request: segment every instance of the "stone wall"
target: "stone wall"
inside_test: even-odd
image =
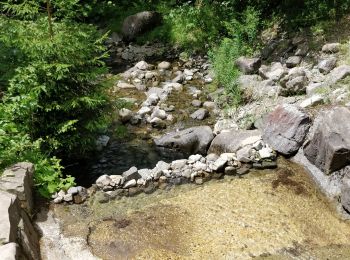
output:
[[[32,219],[34,202],[32,193],[33,185],[34,164],[23,162],[14,165],[4,171],[0,178],[0,253],[1,259],[11,260],[14,259],[40,259],[39,236],[33,225]]]

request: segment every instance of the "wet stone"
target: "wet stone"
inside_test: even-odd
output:
[[[153,193],[156,189],[157,187],[153,182],[149,182],[143,189],[143,191],[145,194],[149,194]]]
[[[142,193],[142,189],[141,189],[138,187],[132,187],[128,189],[128,196],[130,197],[135,196],[141,193]]]
[[[250,169],[248,167],[244,166],[238,169],[237,170],[237,174],[241,176],[242,175],[248,174],[250,171]]]

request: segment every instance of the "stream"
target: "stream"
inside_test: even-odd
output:
[[[42,252],[45,259],[252,259],[347,259],[350,254],[350,224],[340,219],[333,206],[323,197],[307,174],[298,166],[284,160],[279,160],[280,168],[274,171],[268,170],[253,172],[242,178],[227,176],[221,180],[214,180],[200,186],[191,184],[178,186],[169,190],[158,190],[152,194],[143,194],[133,197],[124,197],[106,204],[99,204],[95,200],[83,205],[56,205],[51,208],[51,221],[38,224],[42,226],[48,223],[61,223],[55,227],[60,232],[47,231],[42,240]]]
[[[86,203],[69,205],[59,204],[51,204],[49,209],[43,209],[37,218],[37,224],[42,231],[41,247],[43,259],[107,259],[283,259],[349,259],[350,251],[350,224],[341,218],[335,206],[323,196],[303,168],[280,157],[277,170],[252,170],[249,174],[241,176],[225,176],[221,179],[212,180],[201,185],[185,184],[178,186],[162,186],[151,194],[142,193],[132,197],[119,197],[106,203],[100,203],[94,194]],[[169,95],[166,104],[176,108],[168,113],[176,119],[167,125],[167,129],[154,129],[148,124],[122,126],[129,134],[122,137],[114,134],[121,126],[117,121],[108,133],[111,139],[105,149],[89,160],[78,164],[68,170],[76,176],[79,185],[89,187],[103,174],[120,174],[133,166],[139,168],[153,168],[158,161],[170,162],[176,159],[187,158],[188,154],[177,151],[160,149],[153,144],[153,138],[176,129],[182,129],[190,126],[205,125],[213,126],[216,120],[216,115],[213,111],[209,117],[201,121],[191,119],[189,115],[199,108],[191,107],[194,89],[200,90],[202,94],[197,98],[206,101],[206,85],[196,80],[184,84],[184,89],[180,94],[175,92]],[[145,96],[142,91],[119,89],[114,94],[119,97],[134,98],[137,104],[143,103]],[[138,106],[132,106],[132,110],[137,112]]]

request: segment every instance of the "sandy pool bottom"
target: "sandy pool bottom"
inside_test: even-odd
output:
[[[60,221],[63,234],[67,237],[80,237],[85,240],[90,251],[97,257],[103,259],[276,259],[350,259],[350,223],[342,220],[332,205],[326,201],[306,174],[300,167],[283,161],[284,166],[276,171],[262,171],[250,174],[242,178],[230,177],[216,181],[211,181],[201,186],[191,185],[178,186],[168,191],[160,190],[150,195],[141,194],[135,197],[121,199],[104,204],[98,204],[65,206],[61,205],[53,207],[54,214]]]

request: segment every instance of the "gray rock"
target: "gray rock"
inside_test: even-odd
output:
[[[328,43],[330,44],[326,44],[322,47],[322,51],[326,53],[336,53],[340,51],[341,44],[339,43]]]
[[[305,94],[306,92],[306,87],[308,83],[308,78],[305,76],[301,76],[294,78],[287,82],[284,86],[280,88],[280,90],[279,94],[282,96],[289,96],[294,95]]]
[[[163,161],[159,161],[156,165],[157,168],[162,171],[167,170],[169,170],[171,166],[170,164]]]
[[[219,119],[214,126],[214,134],[216,134],[216,135],[224,131],[227,131],[238,130],[239,128],[235,120],[233,119]]]
[[[310,96],[316,94],[317,94],[317,92],[324,88],[324,84],[320,83],[310,83],[306,88],[306,92],[308,96]]]
[[[147,107],[148,106],[157,105],[158,101],[159,102],[160,99],[158,95],[159,94],[153,93],[149,95],[148,96],[146,100],[143,104],[143,105]]]
[[[138,170],[135,166],[131,167],[128,171],[126,171],[121,175],[125,178],[124,179],[126,182],[132,180],[132,179],[136,180],[142,177],[140,175],[138,172]]]
[[[136,86],[132,84],[124,82],[119,81],[117,84],[117,88],[124,89],[136,89]]]
[[[180,131],[175,131],[167,134],[159,138],[154,140],[154,141],[157,146],[177,149],[192,154],[196,153],[205,154],[210,143],[214,137],[212,130],[209,126],[201,126],[195,127],[190,128]]]
[[[209,162],[214,162],[220,157],[218,155],[214,153],[211,153],[206,156],[206,160]]]
[[[214,162],[214,163],[210,165],[210,167],[213,171],[217,171],[218,172],[224,169],[224,167],[227,163],[228,162],[226,158],[220,157]]]
[[[138,170],[138,172],[139,174],[143,180],[147,181],[152,179],[152,171],[149,169],[142,169]]]
[[[3,245],[0,246],[0,255],[2,260],[15,260],[22,259],[20,248],[17,243],[11,242],[13,243],[10,243]]]
[[[257,58],[251,58],[241,57],[236,60],[236,64],[240,70],[242,72],[245,74],[252,74],[257,72],[261,65],[261,59]]]
[[[348,65],[341,65],[332,70],[327,76],[326,80],[325,78],[325,83],[328,85],[332,85],[337,83],[339,81],[349,76],[350,74],[350,66]]]
[[[335,107],[320,114],[316,119],[308,140],[304,146],[304,154],[309,161],[325,173],[329,174],[342,168],[350,164],[350,110],[345,107]]]
[[[110,175],[110,177],[112,181],[116,186],[120,186],[123,185],[124,181],[124,177],[121,175]]]
[[[194,163],[193,166],[193,170],[199,172],[205,171],[207,167],[207,165],[206,164],[199,161],[198,161]]]
[[[183,89],[183,85],[179,83],[173,82],[169,82],[171,83],[166,83],[163,88],[163,90],[167,92],[167,93],[171,93],[173,90],[178,91],[182,91]]]
[[[153,128],[160,129],[165,129],[167,127],[165,121],[159,118],[156,117],[150,120],[150,124],[151,124]]]
[[[55,198],[54,198],[53,202],[56,204],[62,203],[63,201],[63,197],[59,196]]]
[[[137,186],[137,181],[134,179],[132,179],[128,181],[124,184],[123,188],[126,189]]]
[[[273,62],[275,63],[271,63],[271,64],[269,67],[264,65],[259,69],[259,74],[263,79],[267,79],[275,81],[281,80],[280,79],[287,74],[287,71],[280,62]]]
[[[337,62],[337,58],[335,57],[332,57],[325,59],[319,62],[318,67],[319,71],[324,74],[328,74],[329,72],[335,68]]]
[[[209,115],[209,111],[207,109],[201,108],[199,109],[190,115],[191,118],[197,120],[203,120]]]
[[[128,41],[135,39],[138,36],[152,29],[161,23],[161,16],[159,13],[150,11],[143,11],[130,16],[126,17],[122,25],[122,34],[124,39]]]
[[[130,121],[133,115],[133,112],[131,110],[124,108],[123,108],[119,110],[119,114],[120,120],[122,123],[126,123]]]
[[[195,163],[196,162],[202,160],[200,159],[204,157],[203,156],[199,154],[195,154],[197,155],[191,155],[188,159],[188,163],[191,164]]]
[[[172,90],[172,88],[165,89],[157,87],[153,87],[149,89],[146,94],[148,98],[152,95],[152,97],[158,96],[158,100],[162,100],[162,101],[166,100],[166,99],[168,95]]]
[[[70,187],[67,191],[68,194],[74,195],[79,193],[79,191],[78,187]]]
[[[201,107],[202,103],[200,100],[194,100],[191,102],[192,106],[197,107]]]
[[[153,113],[151,115],[151,119],[156,118],[156,117],[162,120],[166,119],[167,117],[167,115],[165,111],[161,109],[158,108],[160,107],[156,107],[155,109],[154,107]]]
[[[324,102],[324,97],[321,95],[317,94],[315,95],[314,95],[306,99],[300,103],[300,107],[305,108],[306,108],[314,106],[321,104],[325,103]]]
[[[297,66],[301,63],[301,59],[302,60],[300,56],[292,56],[288,58],[286,62],[287,69],[288,68],[292,68]]]
[[[143,116],[147,114],[151,113],[152,109],[147,106],[145,106],[141,108],[137,113],[141,116]]]
[[[69,194],[64,195],[63,200],[66,202],[72,202],[73,200],[73,195],[68,193]]]
[[[158,69],[162,70],[166,70],[170,68],[171,67],[171,63],[166,61],[162,61],[164,62],[160,62],[158,65]]]
[[[268,143],[271,148],[280,153],[286,155],[291,155],[296,153],[302,144],[309,129],[311,121],[308,115],[299,108],[295,106],[291,105],[282,105],[277,107],[274,111],[267,116],[263,132],[263,140]]]
[[[142,119],[141,115],[137,114],[135,116],[134,114],[130,120],[130,124],[132,125],[136,125],[140,124]]]
[[[243,147],[248,145],[252,145],[257,141],[261,140],[261,135],[260,131],[256,130],[239,130],[236,131],[223,132],[216,136],[212,142],[210,147],[208,153],[222,154],[223,153],[234,153]]]
[[[174,170],[180,170],[185,167],[187,163],[187,159],[179,159],[181,160],[176,160],[171,163],[171,168]]]
[[[274,159],[275,157],[274,152],[273,154],[273,150],[268,147],[265,147],[263,148],[258,151],[259,155],[260,158],[264,160],[269,159]]]
[[[110,137],[105,135],[102,135],[101,137],[100,135],[96,141],[96,148],[99,152],[100,151],[105,147],[107,146],[110,139]]]
[[[237,151],[237,160],[244,163],[249,163],[253,160],[251,159],[252,153],[251,155],[252,146],[248,145],[243,147]]]
[[[211,101],[207,101],[203,103],[203,107],[207,109],[212,110],[216,108],[216,106],[215,102]]]
[[[100,188],[102,188],[106,186],[109,186],[112,181],[112,179],[107,175],[103,175],[99,177],[96,181],[96,185]]]

